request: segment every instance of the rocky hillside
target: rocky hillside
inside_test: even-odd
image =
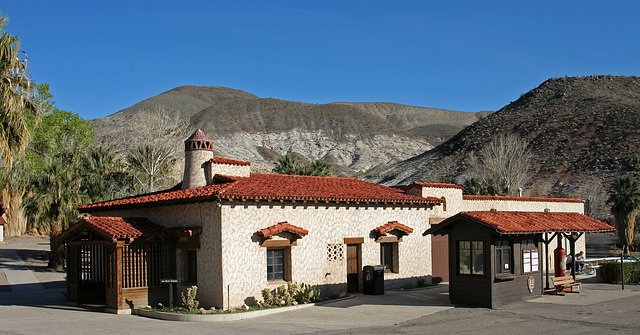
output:
[[[606,186],[616,176],[629,174],[637,177],[640,167],[640,77],[593,76],[550,79],[500,110],[467,127],[451,139],[431,150],[377,173],[369,173],[368,179],[390,184],[406,183],[417,180],[436,180],[440,178],[455,178],[459,183],[464,180],[465,160],[470,152],[479,150],[497,134],[515,133],[527,140],[534,156],[534,164],[525,187],[525,195],[541,195],[580,196],[590,183],[597,180]]]
[[[251,161],[256,171],[270,171],[276,159],[282,154],[294,153],[303,159],[315,160],[322,159],[329,163],[339,175],[356,175],[374,168],[379,170],[428,150],[452,136],[490,112],[469,113],[385,103],[347,103],[313,104],[258,97],[243,91],[221,87],[182,86],[150,98],[109,116],[91,121],[96,133],[96,142],[122,152],[129,148],[145,143],[168,145],[175,148],[177,155],[182,155],[183,141],[195,129],[201,129],[215,141],[216,155]]]

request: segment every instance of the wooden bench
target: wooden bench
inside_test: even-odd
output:
[[[552,280],[556,293],[569,292],[574,293],[574,287],[576,292],[581,289],[581,282],[575,282],[574,277],[570,276],[553,277]]]

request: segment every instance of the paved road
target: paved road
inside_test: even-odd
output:
[[[640,286],[629,286],[622,292],[618,286],[592,283],[586,283],[583,293],[564,296],[546,296],[530,302],[514,304],[497,310],[451,306],[448,301],[447,286],[415,291],[389,291],[383,296],[356,295],[352,298],[313,307],[237,321],[217,322],[173,322],[128,315],[118,315],[89,311],[66,305],[62,297],[63,288],[59,285],[62,274],[44,272],[36,267],[33,274],[41,280],[41,285],[21,284],[18,279],[0,281],[0,309],[0,334],[142,334],[209,333],[224,334],[269,333],[295,334],[306,333],[353,334],[369,333],[376,334],[454,334],[461,333],[488,334],[532,334],[555,333],[558,329],[563,334],[602,334],[614,332],[618,334],[640,334]],[[0,277],[23,268],[14,257],[7,263],[7,249],[25,244],[23,240],[15,241],[9,239],[9,243],[0,247],[2,252]],[[27,257],[25,262],[32,270],[37,262]],[[28,245],[13,254],[28,255]]]

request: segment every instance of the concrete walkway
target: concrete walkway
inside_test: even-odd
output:
[[[17,291],[40,290],[44,289],[40,282],[29,268],[19,256],[15,250],[11,249],[4,249],[0,249],[0,267],[4,273],[7,281],[10,287],[11,291]]]

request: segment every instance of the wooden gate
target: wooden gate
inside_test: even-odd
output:
[[[432,235],[432,277],[441,277],[443,282],[449,282],[449,256],[448,235]]]
[[[106,295],[105,272],[105,246],[101,245],[82,245],[78,247],[77,259],[78,273],[79,278],[77,279],[78,291],[78,302],[85,303],[105,304]]]

